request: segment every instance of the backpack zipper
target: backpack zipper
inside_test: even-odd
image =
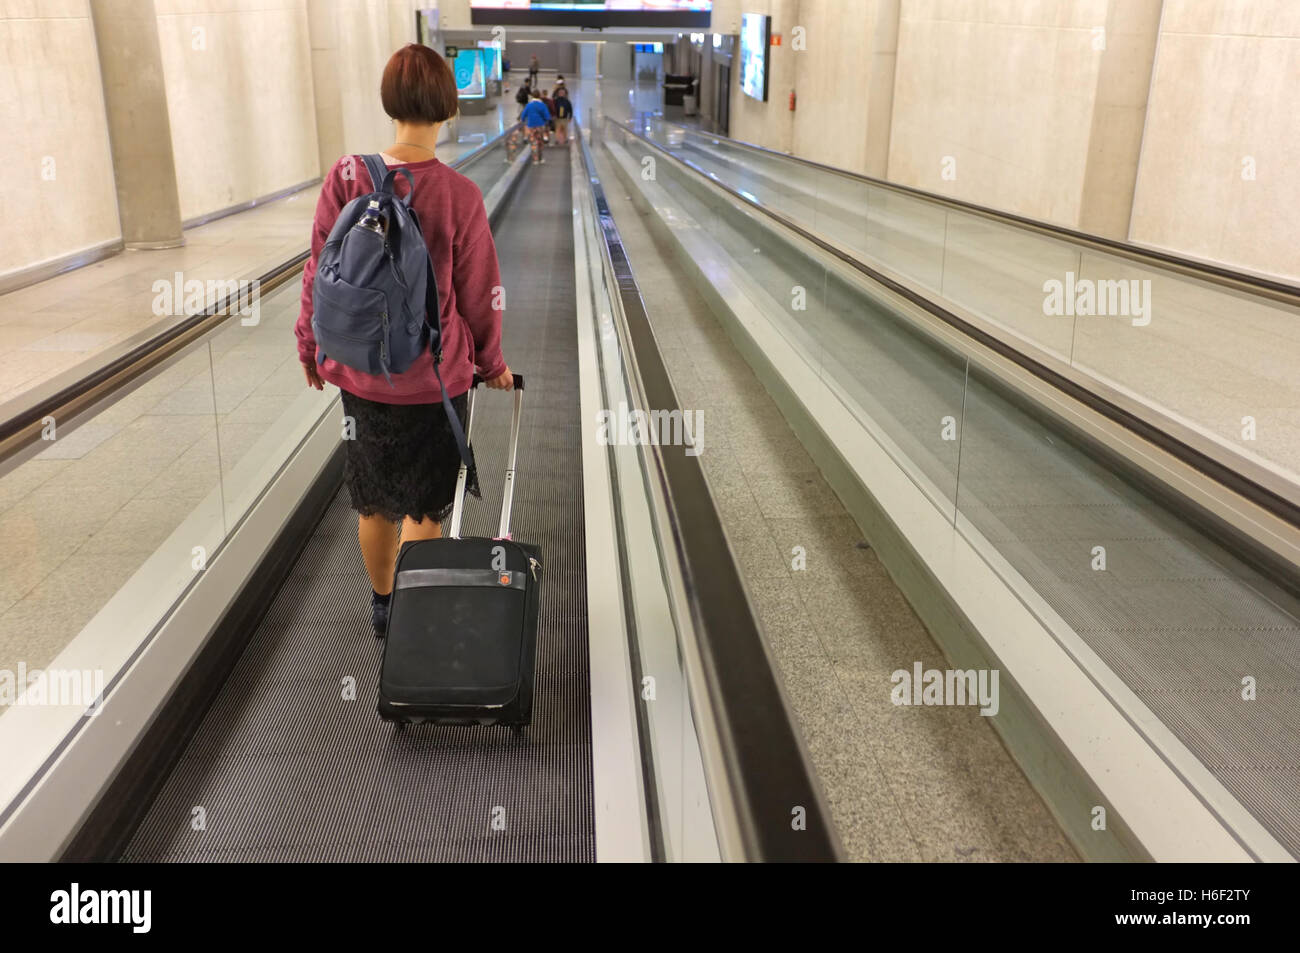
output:
[[[533,578],[536,581],[538,577],[537,572],[541,565],[539,561],[534,557],[529,556],[529,561],[530,571]]]
[[[385,249],[395,279],[401,288],[405,291],[407,287],[404,277],[396,261],[396,258],[391,246],[386,244]]]
[[[409,289],[390,246],[386,245],[386,249],[390,263],[390,267],[395,279],[402,291],[403,309],[406,314],[410,314],[409,308],[406,307],[406,300]]]

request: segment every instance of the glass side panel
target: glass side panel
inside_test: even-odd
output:
[[[1124,399],[1146,406],[1156,421],[1251,474],[1296,501],[1300,499],[1300,393],[1293,369],[1300,365],[1300,308],[1082,245],[1078,242],[947,206],[926,197],[904,193],[643,115],[636,122],[637,130],[712,177],[871,265],[884,267],[936,294],[936,299],[984,319],[1002,339],[1039,357],[1072,367]]]
[[[922,487],[940,488],[930,499],[1058,638],[1078,639],[1099,660],[1092,676],[1142,725],[1167,728],[1176,758],[1189,753],[1287,849],[1300,857],[1300,788],[1293,783],[1300,732],[1300,598],[1192,522],[1189,515],[1127,479],[1101,454],[1003,385],[955,357],[871,286],[827,265],[824,308],[801,325],[822,376],[863,421],[867,433]],[[1126,259],[1101,262],[1061,241],[1032,239],[998,224],[949,211],[941,288],[997,315],[1006,328],[1074,360],[1174,403],[1182,416],[1210,422],[1214,400],[1242,399],[1257,379],[1275,396],[1258,404],[1259,417],[1281,427],[1282,408],[1298,396],[1282,369],[1294,341],[1277,308],[1179,278],[1137,270]],[[738,213],[699,175],[661,159],[656,180],[671,200],[656,209],[682,230],[703,229],[722,249],[775,248],[775,240],[757,234],[780,228],[768,218]],[[1140,315],[1062,316],[1057,324],[1043,319],[1041,277],[1048,272],[1151,282],[1154,318],[1144,325]],[[808,262],[831,257],[791,243],[780,251],[784,274],[803,274]],[[762,303],[763,317],[776,329],[790,318],[774,284]],[[1208,320],[1212,310],[1241,320],[1199,338],[1190,325]],[[610,140],[625,143],[633,156],[654,154],[623,128],[610,125]],[[1239,356],[1232,340],[1273,341]],[[780,157],[745,156],[757,168],[769,168]],[[940,419],[956,422],[950,443],[940,437]],[[1180,382],[1160,368],[1175,365],[1187,371]],[[1270,445],[1276,461],[1285,451],[1282,437]],[[1237,421],[1224,417],[1217,424],[1225,435]],[[748,272],[758,259],[735,256]],[[789,201],[788,192],[774,191],[772,202]]]
[[[1300,604],[1227,550],[1099,463],[1095,454],[1047,425],[987,381],[973,374],[966,395],[959,494],[960,528],[1017,587],[1032,590],[1177,737],[1293,854],[1300,855],[1300,789],[1292,781],[1300,739]]]

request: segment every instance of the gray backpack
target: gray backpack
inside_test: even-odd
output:
[[[439,299],[431,259],[414,209],[409,205],[414,189],[414,179],[407,168],[388,170],[379,154],[362,157],[375,191],[351,200],[341,211],[319,256],[313,286],[313,329],[317,344],[317,364],[328,357],[344,365],[369,374],[382,374],[392,387],[391,374],[406,372],[427,349],[431,349],[442,401],[463,462],[467,466],[471,492],[477,489],[472,455],[462,426],[443,385],[439,369],[442,360]],[[397,196],[393,188],[398,174],[405,175],[411,187],[405,199]]]

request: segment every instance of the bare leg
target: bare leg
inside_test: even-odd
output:
[[[403,522],[401,539],[403,543],[418,540],[436,539],[441,537],[441,523],[435,520],[429,519],[417,522],[408,516]]]
[[[388,595],[392,590],[400,524],[388,521],[381,516],[358,516],[358,537],[364,563],[371,580],[373,590],[381,595]]]

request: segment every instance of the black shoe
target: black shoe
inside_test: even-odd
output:
[[[391,595],[380,596],[372,590],[372,624],[377,638],[384,638],[388,622]]]

